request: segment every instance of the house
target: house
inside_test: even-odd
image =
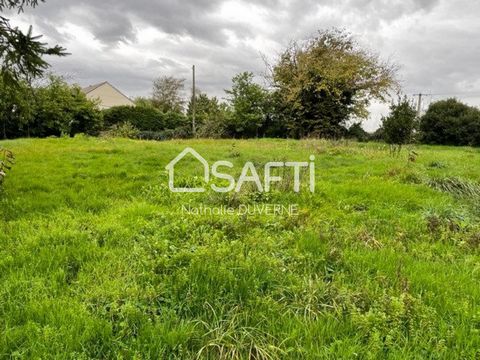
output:
[[[101,109],[107,109],[116,106],[135,106],[134,102],[120,91],[110,84],[110,83],[106,81],[95,85],[88,86],[82,90],[86,95],[88,99],[93,100],[98,100]]]

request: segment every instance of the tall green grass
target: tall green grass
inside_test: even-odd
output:
[[[16,164],[6,179],[0,201],[0,358],[117,359],[225,359],[476,358],[480,357],[479,214],[478,198],[470,191],[480,182],[480,153],[478,149],[422,146],[415,148],[416,163],[408,162],[408,151],[394,158],[383,145],[342,142],[273,140],[203,140],[156,142],[86,138],[67,139],[22,139],[0,143],[15,152]],[[234,162],[237,176],[246,160],[260,165],[273,160],[307,161],[310,154],[316,155],[316,192],[295,194],[284,185],[267,194],[259,194],[247,186],[240,194],[172,194],[168,189],[165,165],[187,146],[193,147],[210,161],[227,160]],[[299,216],[199,216],[182,214],[181,204],[213,206],[264,203],[299,204]],[[180,175],[185,184],[198,183],[198,168],[194,162],[187,162]]]

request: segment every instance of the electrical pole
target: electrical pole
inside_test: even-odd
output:
[[[196,134],[196,88],[195,69],[195,65],[193,65],[192,70],[193,75],[193,79],[192,84],[193,84],[192,89],[192,129],[193,135],[195,138]]]
[[[422,93],[419,93],[418,95],[417,112],[417,117],[419,118],[421,117],[422,101]]]

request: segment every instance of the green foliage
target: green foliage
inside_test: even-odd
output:
[[[309,136],[338,137],[343,134],[347,120],[354,116],[364,118],[368,115],[367,108],[372,99],[383,100],[396,85],[395,77],[396,67],[388,63],[380,61],[377,56],[360,47],[348,33],[338,30],[321,31],[316,37],[301,43],[294,43],[281,55],[280,59],[272,68],[272,82],[277,95],[275,99],[275,107],[281,121],[292,136],[299,137]]]
[[[170,112],[163,113],[163,117],[165,125],[165,129],[178,129],[179,131],[191,133],[191,124],[187,116],[180,112],[168,111]]]
[[[386,155],[382,144],[318,140],[198,140],[153,142],[113,139],[78,138],[28,139],[0,142],[14,152],[18,160],[0,200],[0,354],[7,358],[131,359],[215,359],[220,358],[259,359],[409,359],[414,358],[475,359],[480,347],[478,265],[480,260],[478,199],[432,189],[427,182],[406,182],[406,178],[444,179],[450,177],[478,183],[480,153],[477,149],[430,146],[415,146],[420,155],[415,163]],[[232,175],[238,175],[246,160],[261,164],[270,161],[303,161],[314,153],[317,167],[316,192],[295,194],[285,189],[273,190],[268,199],[249,189],[239,194],[217,194],[209,190],[198,194],[171,194],[164,166],[188,145],[212,162],[223,158],[233,162]],[[207,206],[254,204],[261,206],[266,203],[298,204],[299,216],[248,216],[189,215],[182,212],[182,205]],[[177,169],[189,184],[197,182],[202,170],[196,161],[184,159]],[[448,167],[429,167],[435,161]]]
[[[480,184],[468,180],[460,179],[456,177],[448,177],[444,178],[435,178],[430,180],[429,184],[432,188],[449,193],[460,196],[466,196],[471,198],[480,197]]]
[[[155,108],[153,101],[151,98],[143,97],[138,97],[134,99],[135,106],[139,107],[150,108]]]
[[[231,116],[228,108],[225,103],[220,103],[216,97],[209,98],[207,94],[200,92],[196,93],[196,100],[195,105],[196,113],[195,115],[197,131],[197,136],[207,138],[220,138],[228,136],[227,121]],[[187,115],[191,121],[193,111],[192,106],[192,101],[191,99],[188,105]]]
[[[266,115],[266,106],[267,92],[259,85],[253,82],[254,75],[250,72],[243,72],[235,76],[232,80],[232,88],[225,91],[229,96],[228,100],[232,110],[231,115],[227,121],[228,129],[233,137],[259,137],[259,132],[265,121]]]
[[[392,145],[396,145],[400,151],[401,146],[410,142],[414,131],[416,127],[416,112],[405,97],[396,104],[392,104],[390,107],[390,114],[386,117],[382,117],[382,124],[383,136],[386,143]]]
[[[142,131],[138,133],[137,138],[143,140],[152,140],[161,141],[175,139],[187,139],[192,137],[191,126],[182,126],[174,129],[166,129],[162,131]]]
[[[371,134],[370,135],[370,140],[375,141],[383,141],[385,138],[384,128],[380,127]]]
[[[125,138],[134,139],[138,137],[140,133],[140,131],[134,126],[129,122],[121,122],[123,123],[118,123],[114,124],[106,131],[102,134],[104,137],[119,138]]]
[[[361,122],[356,122],[350,126],[345,134],[347,138],[351,138],[361,142],[368,141],[369,139],[369,135],[363,128]]]
[[[117,133],[122,124],[128,124],[137,130],[134,135],[130,134],[128,137],[132,138],[136,137],[146,140],[163,140],[177,138],[186,138],[191,137],[191,128],[188,119],[184,114],[176,112],[171,112],[163,113],[153,107],[135,106],[137,107],[127,106],[117,106],[103,111],[104,123],[108,133]],[[122,137],[121,135],[112,135]]]
[[[98,109],[96,103],[86,98],[86,96],[78,86],[70,86],[60,77],[54,76],[50,76],[47,85],[39,87],[33,90],[35,98],[33,113],[33,120],[29,127],[29,135],[40,137],[67,135],[73,136],[78,133],[84,133],[90,135],[97,135],[103,126],[102,114]]]
[[[452,99],[442,100],[431,104],[425,115],[421,119],[420,123],[421,137],[422,142],[429,144],[438,144],[462,146],[466,145],[475,146],[480,146],[480,110],[462,103],[456,99]]]
[[[29,128],[34,116],[34,91],[23,81],[19,82],[15,87],[6,86],[1,77],[0,78],[0,138],[14,138],[29,134]]]
[[[15,89],[7,86],[0,80],[0,118],[1,134],[3,138],[59,136],[63,134],[72,136],[78,133],[85,133],[91,135],[97,135],[102,127],[102,116],[95,102],[87,99],[85,95],[78,86],[70,86],[60,77],[51,75],[47,78],[45,84],[31,87],[24,82],[19,82]]]
[[[139,130],[142,131],[160,131],[164,129],[166,124],[163,114],[158,110],[152,107],[135,106],[116,106],[103,111],[104,123],[107,128],[117,124],[129,123]]]
[[[23,81],[29,82],[34,79],[41,76],[48,67],[48,63],[43,58],[48,55],[63,56],[68,55],[63,48],[57,45],[49,48],[46,44],[39,41],[42,36],[34,36],[31,26],[26,34],[18,29],[11,26],[7,18],[0,16],[0,62],[1,64],[0,73],[3,83],[10,88],[18,86]],[[0,11],[7,9],[17,9],[19,12],[23,10],[24,6],[37,6],[38,0],[0,0]]]
[[[85,95],[78,86],[69,86],[61,77],[49,76],[46,84],[32,88],[22,81],[15,88],[5,87],[0,80],[0,119],[2,138],[33,137],[59,136],[64,134],[73,136],[78,133],[85,133],[91,135],[97,135],[102,126],[102,117],[96,103],[87,99]]]
[[[8,171],[10,170],[14,163],[15,158],[12,152],[8,150],[1,147],[0,148],[0,190],[7,172]]]

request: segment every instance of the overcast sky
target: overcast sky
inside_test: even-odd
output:
[[[425,103],[452,95],[475,105],[480,104],[480,2],[471,0],[301,0],[297,1],[267,0],[260,1],[246,0],[154,0],[90,0],[84,1],[48,0],[35,9],[27,9],[23,14],[10,16],[13,23],[23,28],[32,23],[35,33],[46,35],[43,40],[63,45],[72,55],[66,58],[50,59],[54,71],[84,86],[107,80],[131,97],[150,94],[152,79],[165,74],[190,79],[191,64],[196,64],[198,87],[209,94],[224,97],[223,89],[228,88],[233,75],[242,71],[251,71],[260,77],[265,70],[262,54],[272,59],[292,40],[304,39],[318,30],[333,27],[341,27],[353,33],[361,44],[379,53],[381,57],[392,60],[401,66],[400,75],[404,91],[408,95],[420,92],[439,95],[426,97]],[[375,129],[386,106],[372,105],[372,116],[364,125],[367,130]]]

